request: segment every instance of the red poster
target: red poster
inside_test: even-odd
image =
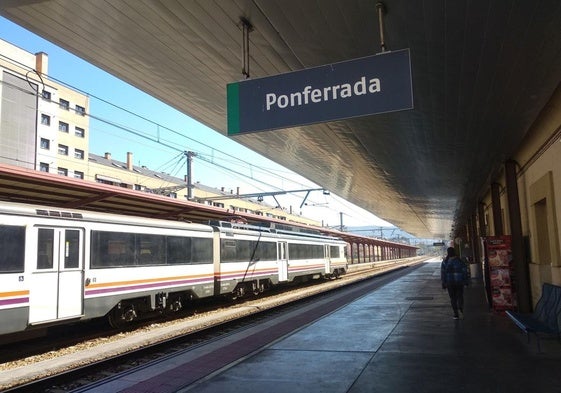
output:
[[[491,294],[491,300],[493,309],[497,311],[507,310],[516,308],[516,299],[513,284],[514,273],[513,268],[511,244],[511,236],[491,236],[485,238],[485,249],[487,260],[487,267],[489,274],[489,282]]]

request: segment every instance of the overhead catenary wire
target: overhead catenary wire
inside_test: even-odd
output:
[[[137,113],[115,104],[107,100],[78,88],[56,78],[48,76],[50,79],[67,87],[86,95],[91,98],[108,105],[116,109],[157,127],[158,131],[157,137],[155,138],[141,131],[105,118],[89,113],[84,113],[92,119],[124,131],[181,153],[185,150],[183,146],[177,145],[161,137],[161,131],[165,131],[184,139],[198,144],[233,160],[229,162],[237,162],[242,163],[253,171],[256,170],[262,173],[268,177],[275,177],[288,182],[304,186],[304,184],[296,182],[290,179],[286,178],[271,170],[245,161],[229,153],[225,152],[198,140],[191,138],[183,133],[158,123],[148,118]],[[191,149],[199,156],[203,156],[206,153]],[[41,95],[39,91],[30,92],[26,90],[26,93]],[[241,175],[256,180],[253,176]],[[29,69],[29,72],[38,73],[33,69]],[[229,171],[228,167],[222,166],[223,169]],[[41,82],[44,84],[41,76]],[[270,186],[268,183],[263,184]],[[216,164],[215,162],[209,161]]]
[[[214,154],[209,154],[193,149],[189,149],[196,152],[199,165],[206,164],[215,169],[217,168],[229,176],[233,176],[244,181],[251,181],[259,191],[282,190],[281,188],[256,176],[254,172],[263,173],[268,179],[272,176],[276,177],[290,184],[295,184],[304,188],[311,186],[308,184],[303,184],[287,178],[276,173],[267,168],[250,163],[240,159],[228,153],[223,154],[229,159],[219,158]],[[157,139],[142,132],[106,119],[95,116],[100,121],[106,123],[139,137],[173,150],[177,152],[180,160],[184,161],[184,148],[176,144],[161,137]],[[345,204],[345,210],[351,211],[355,213],[353,218],[360,219],[364,216],[364,212],[358,211],[358,208],[343,199],[339,199],[339,203]],[[313,198],[310,198],[308,207],[319,207],[324,209],[333,210],[327,204],[315,202]],[[234,163],[239,163],[247,168],[251,168],[253,174],[247,175],[240,170],[234,169]],[[194,139],[188,137],[178,133],[178,136],[195,141]],[[222,154],[223,152],[217,149],[212,148],[213,153],[217,152]],[[291,194],[295,197],[301,199],[301,195]],[[365,224],[369,224],[369,221],[364,221]],[[220,160],[225,162],[225,164],[219,162]],[[163,125],[162,128],[169,129]]]
[[[55,81],[74,90],[86,95],[91,99],[98,101],[144,122],[156,128],[158,134],[152,135],[138,128],[122,124],[110,119],[88,113],[83,113],[95,122],[90,125],[90,130],[103,123],[113,129],[113,135],[124,138],[123,133],[115,133],[114,129],[123,131],[138,138],[177,152],[178,156],[182,154],[189,144],[197,144],[212,151],[211,155],[197,149],[188,148],[197,154],[200,164],[204,162],[228,174],[257,184],[261,187],[277,190],[288,188],[287,184],[296,184],[301,188],[310,187],[310,185],[283,176],[278,169],[274,170],[245,161],[236,156],[218,149],[201,141],[190,137],[184,133],[168,127],[98,96],[89,93],[53,77],[49,77],[49,80]],[[268,179],[274,178],[286,184],[283,188],[261,179],[259,174]],[[182,138],[186,143],[178,143],[165,138],[163,134]],[[37,90],[29,93],[42,96],[42,91]],[[310,205],[321,205],[310,199]],[[179,165],[175,165],[173,171],[179,170]],[[98,130],[110,134],[109,130]],[[238,169],[232,168],[238,165]],[[134,138],[135,143],[139,141]],[[225,165],[219,162],[226,162]]]
[[[157,125],[160,130],[164,129],[181,138],[183,138],[210,148],[214,154],[210,155],[196,149],[189,149],[196,153],[198,162],[205,162],[210,165],[215,169],[217,168],[230,176],[233,175],[246,182],[249,180],[267,188],[260,188],[259,191],[274,190],[282,190],[282,188],[256,177],[255,172],[260,173],[267,178],[276,178],[285,183],[298,185],[300,187],[309,187],[309,184],[304,184],[285,177],[267,168],[250,163],[230,154],[198,141],[168,127],[152,121],[148,121],[153,125]],[[157,138],[144,132],[122,124],[91,114],[87,114],[92,118],[102,123],[142,138],[175,151],[179,154],[184,161],[184,148],[176,142],[168,141],[159,134]],[[251,171],[251,175],[245,174],[240,170],[234,169],[235,164]],[[219,163],[216,153],[225,155],[219,159],[228,163],[224,164]],[[124,110],[129,114],[136,115],[133,111]],[[299,195],[291,194],[298,198],[302,198]],[[141,119],[146,120],[143,116],[138,115]],[[110,104],[116,108],[120,107]]]

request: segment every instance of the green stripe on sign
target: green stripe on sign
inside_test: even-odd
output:
[[[228,131],[228,135],[234,135],[240,132],[239,93],[239,83],[232,83],[227,85],[227,115]]]

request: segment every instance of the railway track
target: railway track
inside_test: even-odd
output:
[[[300,307],[306,302],[314,301],[317,297],[379,274],[401,268],[402,264],[392,263],[372,269],[347,274],[343,279],[331,281],[305,288],[299,288],[283,294],[236,304],[228,309],[217,311],[215,315],[194,318],[190,321],[173,321],[169,327],[162,323],[156,323],[156,328],[147,333],[144,326],[139,332],[131,332],[130,335],[143,337],[140,343],[132,339],[128,339],[125,334],[114,352],[107,352],[95,357],[77,356],[75,363],[64,366],[53,367],[51,372],[38,373],[34,376],[18,379],[15,374],[11,384],[0,383],[0,387],[8,391],[35,392],[40,391],[51,392],[68,391],[93,382],[138,366],[183,350],[188,350],[208,342],[231,331],[241,329],[260,322],[292,307]],[[403,265],[412,265],[411,260]]]

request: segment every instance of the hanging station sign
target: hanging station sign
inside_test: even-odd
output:
[[[409,49],[387,52],[371,56],[263,78],[253,79],[227,84],[228,135],[234,135],[297,126],[409,109],[413,109],[413,101],[410,56]]]

